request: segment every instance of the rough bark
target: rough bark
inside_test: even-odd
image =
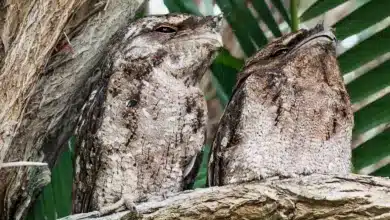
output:
[[[61,0],[33,1],[9,0],[6,4],[6,14],[0,15],[0,26],[2,43],[0,47],[0,65],[1,69],[0,80],[0,151],[0,168],[2,163],[16,161],[46,161],[52,167],[61,151],[61,147],[68,140],[74,129],[80,108],[88,97],[91,87],[97,82],[96,73],[92,71],[95,66],[103,55],[105,47],[116,30],[131,20],[144,0],[128,0],[99,2],[94,0],[84,1]],[[0,202],[1,218],[5,219],[12,218],[18,219],[22,218],[37,192],[50,181],[48,168],[24,167],[4,168],[0,170]]]
[[[314,175],[289,179],[276,179],[263,182],[256,182],[239,185],[232,185],[187,191],[160,202],[151,202],[139,204],[137,208],[139,215],[127,211],[123,211],[107,216],[99,217],[97,212],[66,217],[62,219],[98,219],[102,220],[113,219],[228,219],[390,219],[390,179],[384,178],[356,175],[352,175],[333,177],[335,176]]]

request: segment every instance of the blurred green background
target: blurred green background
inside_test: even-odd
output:
[[[275,38],[300,28],[310,28],[320,23],[333,27],[339,42],[337,50],[339,64],[353,105],[355,124],[353,131],[353,164],[355,173],[390,177],[390,47],[390,0],[235,0],[151,0],[145,14],[163,14],[168,12],[182,12],[200,15],[215,15],[222,12],[226,20],[226,24],[223,31],[223,38],[226,49],[221,52],[211,67],[213,74],[212,81],[217,97],[224,106],[228,101],[235,83],[236,74],[240,69],[246,58]],[[29,213],[28,219],[56,219],[70,214],[72,197],[71,193],[73,173],[72,160],[72,139],[68,147],[68,151],[64,153],[52,173],[52,183],[47,186]],[[196,183],[197,188],[204,185],[207,162],[204,162]]]

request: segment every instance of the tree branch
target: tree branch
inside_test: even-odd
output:
[[[63,220],[84,219],[106,220],[111,219],[145,219],[390,219],[390,179],[384,178],[356,175],[351,175],[343,177],[334,177],[322,175],[314,175],[289,179],[276,179],[263,182],[251,183],[186,191],[159,202],[150,202],[139,204],[137,208],[139,215],[125,211],[113,214],[109,216],[98,217],[98,212],[83,214],[84,218],[73,216],[63,218]]]

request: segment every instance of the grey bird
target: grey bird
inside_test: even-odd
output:
[[[82,212],[99,209],[103,214],[125,205],[132,210],[137,202],[159,200],[169,195],[183,190],[185,185],[186,167],[201,149],[205,141],[207,112],[206,104],[198,84],[201,78],[212,62],[218,49],[222,46],[222,39],[219,32],[222,16],[211,16],[203,17],[181,14],[169,14],[157,16],[148,16],[131,23],[115,36],[100,69],[102,77],[106,79],[102,84],[91,96],[90,100],[96,100],[94,107],[84,107],[85,118],[80,120],[80,136],[90,137],[80,145],[86,146],[82,149],[81,157],[84,162],[76,183],[76,193],[78,203],[87,203],[84,209],[77,210]],[[93,123],[83,127],[89,117]],[[91,191],[90,196],[82,193],[87,191]],[[90,190],[84,189],[90,186]]]
[[[349,98],[337,63],[335,50],[336,42],[335,35],[329,30],[325,30],[321,24],[310,30],[302,30],[282,36],[266,46],[248,59],[239,75],[232,97],[222,117],[213,144],[209,163],[208,180],[210,186],[232,184],[264,179],[272,177],[291,177],[316,173],[341,175],[349,173],[351,168],[351,140],[353,124],[353,115]]]

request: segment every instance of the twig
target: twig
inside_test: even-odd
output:
[[[110,0],[107,0],[104,8],[104,11],[106,11],[110,2]]]
[[[19,162],[15,162],[1,163],[0,165],[0,169],[6,167],[12,167],[29,166],[48,166],[48,164],[43,162],[37,162],[21,161],[17,161]]]

